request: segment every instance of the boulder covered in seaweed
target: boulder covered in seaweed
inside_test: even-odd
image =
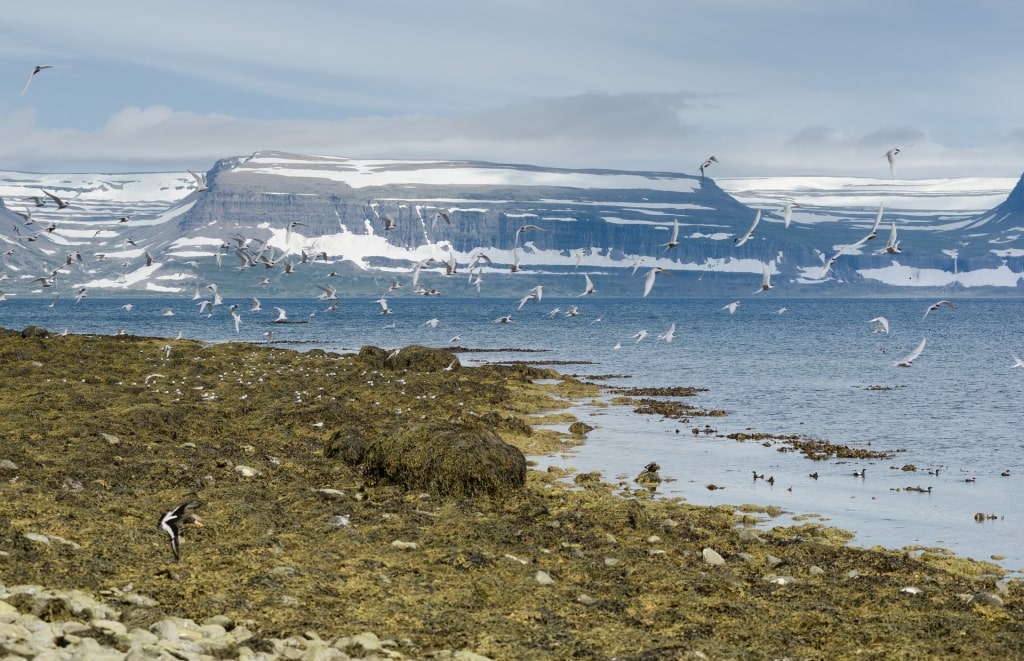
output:
[[[401,428],[370,442],[363,448],[361,466],[363,477],[371,481],[396,484],[408,489],[420,489],[437,495],[462,497],[482,495],[499,496],[521,489],[526,482],[526,459],[520,450],[505,443],[497,433],[481,425],[456,425],[432,423]],[[339,439],[338,456],[345,458],[361,454],[354,448],[344,448],[344,438],[358,443],[363,439],[352,439],[347,435]]]

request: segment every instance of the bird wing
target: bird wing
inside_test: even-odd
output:
[[[926,344],[926,338],[922,338],[922,340],[913,351],[904,358],[897,364],[903,366],[908,366],[917,358],[921,355]]]
[[[875,218],[874,223],[868,235],[869,239],[874,237],[876,234],[882,218],[883,212],[883,204],[880,204],[877,214]]]
[[[657,268],[652,268],[648,273],[645,279],[645,284],[644,288],[643,297],[646,297],[652,289],[657,273]]]
[[[753,235],[755,229],[759,223],[761,218],[761,212],[762,211],[758,210],[755,216],[755,218],[751,226],[746,232],[736,243],[737,247],[741,246],[747,242]]]

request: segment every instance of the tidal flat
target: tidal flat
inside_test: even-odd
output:
[[[81,590],[113,605],[126,627],[146,628],[169,616],[199,620],[220,616],[252,632],[246,648],[261,650],[261,641],[313,631],[324,640],[370,632],[395,642],[388,652],[397,658],[439,658],[458,650],[496,659],[676,659],[1015,658],[1024,656],[1024,610],[1019,585],[994,564],[961,559],[940,550],[851,549],[847,533],[815,523],[763,529],[776,512],[753,507],[703,507],[660,497],[642,484],[609,484],[596,475],[533,469],[527,459],[581,442],[579,436],[544,427],[553,419],[564,425],[570,404],[600,395],[601,388],[545,368],[515,363],[463,367],[450,351],[406,346],[396,353],[366,346],[357,354],[301,353],[272,345],[89,335],[29,337],[13,332],[0,337],[0,584]],[[189,499],[199,500],[198,522],[182,525],[178,562],[157,522],[166,511]],[[76,614],[53,608],[35,614],[45,620],[75,619]]]

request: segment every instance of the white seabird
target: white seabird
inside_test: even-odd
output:
[[[643,293],[643,297],[647,297],[652,288],[658,273],[663,273],[671,275],[670,271],[661,267],[654,267],[649,270],[645,280],[645,284]]]
[[[754,221],[748,230],[734,241],[735,246],[738,247],[744,245],[748,240],[754,236],[754,232],[761,219],[761,212],[759,209],[755,215]]]
[[[888,319],[882,316],[878,316],[868,321],[872,324],[872,333],[880,333],[889,334],[889,324]]]
[[[952,308],[956,308],[955,304],[947,300],[940,300],[933,304],[927,308],[924,314],[923,319],[927,317],[930,312],[939,310],[942,306],[946,306]]]
[[[910,367],[915,359],[917,359],[922,353],[926,343],[926,338],[922,338],[921,342],[917,346],[913,351],[901,360],[895,363],[895,366],[906,367]]]

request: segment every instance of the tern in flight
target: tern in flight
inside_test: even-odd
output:
[[[898,247],[900,242],[897,238],[897,230],[895,222],[892,222],[889,237],[886,246],[875,253],[878,254],[898,254],[903,251]]]
[[[783,205],[781,212],[784,222],[784,229],[788,229],[791,222],[793,209],[799,207],[800,205],[794,202],[787,201]]]
[[[763,264],[763,274],[762,283],[758,290],[753,293],[758,293],[763,291],[767,291],[774,288],[770,281],[771,277],[770,269],[768,264]]]
[[[518,246],[519,237],[522,232],[529,230],[547,231],[547,230],[538,226],[530,224],[526,224],[519,227],[516,231],[514,237],[514,246]]]
[[[889,323],[886,317],[878,316],[868,321],[872,324],[872,333],[880,333],[889,334]]]
[[[36,75],[45,69],[54,68],[60,65],[37,65],[32,69],[26,82],[22,90],[21,91],[21,95],[24,96],[27,92],[32,81],[35,75]]]
[[[741,236],[736,238],[734,242],[736,247],[744,245],[748,240],[754,236],[754,232],[761,219],[761,212],[759,209],[756,213],[755,218],[750,228]]]
[[[956,308],[955,304],[947,300],[940,300],[927,308],[924,314],[923,318],[926,318],[930,312],[939,310],[942,306],[946,306],[952,308]]]
[[[877,231],[880,224],[883,213],[883,204],[880,205],[875,218],[874,223],[868,235],[864,239],[864,241],[870,240],[874,239],[877,235]]]
[[[902,149],[899,147],[894,147],[886,152],[885,155],[888,161],[892,178],[895,178],[895,160],[897,155],[901,153]]]
[[[921,342],[916,347],[913,351],[901,360],[894,364],[895,366],[906,367],[910,367],[915,359],[919,357],[923,351],[926,343],[926,338],[922,338]]]
[[[669,275],[673,275],[670,271],[661,267],[654,267],[649,270],[645,279],[645,283],[643,297],[647,297],[653,287],[656,277],[660,272]]]
[[[1017,355],[1012,353],[1011,355],[1014,360],[1014,365],[1011,366],[1011,368],[1024,367],[1024,362]]]
[[[659,340],[663,340],[670,344],[673,340],[675,335],[676,326],[674,322],[673,322],[665,333],[659,334],[656,339]]]
[[[740,305],[740,301],[735,301],[728,304],[719,309],[728,310],[729,314],[731,315],[735,313],[737,309]]]
[[[717,159],[714,155],[710,155],[699,167],[700,172],[701,180],[703,180],[705,175],[705,170],[709,167],[714,163],[718,163]]]
[[[45,190],[41,189],[43,193],[51,199],[56,203],[58,209],[62,209],[66,208],[71,204],[68,202],[63,200],[56,195]],[[75,197],[79,196],[76,193]]]
[[[198,174],[190,170],[187,170],[194,179],[197,185],[198,192],[204,191],[208,189],[206,173],[200,173]]]
[[[679,231],[679,227],[678,220],[674,220],[672,234],[670,240],[666,243],[660,245],[665,248],[665,252],[666,251],[679,245],[680,242],[678,238]]]
[[[578,296],[580,297],[592,294],[596,292],[596,288],[587,274],[584,274],[585,280],[585,291]]]

